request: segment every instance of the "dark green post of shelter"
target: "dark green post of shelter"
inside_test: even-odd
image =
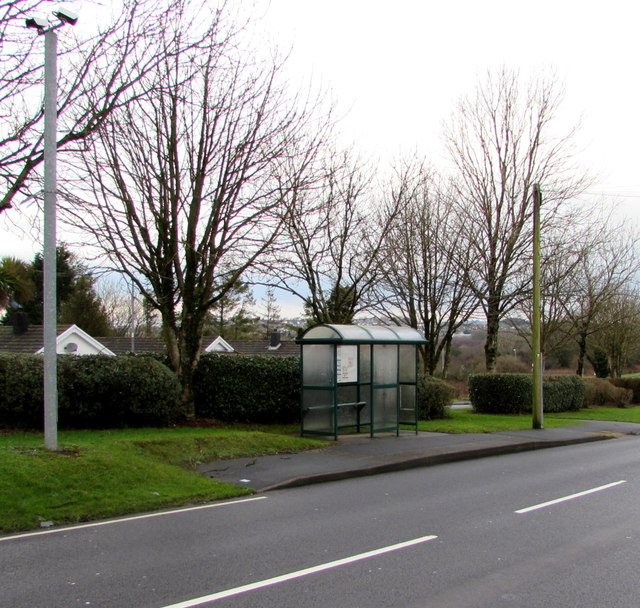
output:
[[[418,430],[417,388],[418,358],[417,346],[428,342],[417,330],[404,326],[370,326],[321,324],[310,328],[296,341],[301,346],[302,387],[301,394],[301,435],[332,435],[336,440],[340,429],[360,431],[367,427],[372,438],[376,433],[393,432],[399,435],[400,427],[410,426]]]

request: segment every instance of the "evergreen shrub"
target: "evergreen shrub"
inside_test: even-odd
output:
[[[193,392],[196,411],[196,416],[215,419],[226,422],[235,422],[265,424],[277,423],[286,424],[299,421],[301,375],[299,358],[258,355],[221,355],[208,353],[202,355],[194,376]]]
[[[418,379],[417,403],[419,410],[419,420],[440,419],[446,417],[446,408],[451,402],[455,393],[455,389],[442,379],[425,374],[421,374]]]
[[[162,363],[148,357],[119,356],[115,357],[96,355],[94,356],[58,357],[60,391],[59,402],[59,421],[61,427],[76,428],[108,428],[154,426],[167,426],[183,418],[183,412],[180,407],[181,386],[178,377]]]
[[[43,357],[34,355],[0,354],[0,428],[17,429],[37,429],[43,427]]]
[[[584,407],[586,386],[582,378],[574,375],[550,375],[543,378],[543,389],[544,411],[550,413],[570,411],[577,411]]]
[[[150,426],[166,426],[182,418],[180,399],[181,389],[177,376],[160,363],[148,358],[97,356],[59,356],[57,361],[58,375],[58,416],[60,428],[108,428]],[[43,358],[39,355],[0,355],[0,428],[43,429]]]
[[[480,413],[499,414],[521,414],[532,413],[532,374],[508,374],[486,373],[469,376],[469,394],[471,402],[475,410]],[[576,411],[583,407],[585,390],[585,383],[576,376],[564,375],[544,376],[543,388],[544,412]]]

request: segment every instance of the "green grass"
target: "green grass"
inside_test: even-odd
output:
[[[418,426],[419,430],[435,433],[496,433],[502,431],[519,431],[531,428],[531,416],[500,416],[492,414],[476,414],[471,408],[462,410],[449,410],[448,417],[441,420],[422,420]],[[565,426],[569,424],[580,424],[580,420],[549,420],[545,417],[545,427]]]
[[[449,417],[441,420],[420,421],[419,430],[423,431],[447,433],[486,433],[517,430],[532,429],[532,415],[511,416],[503,415],[475,414],[472,409],[458,409],[449,411]],[[572,424],[580,424],[580,420],[549,419],[545,416],[545,426],[550,428]]]
[[[62,432],[58,438],[62,452],[52,453],[42,449],[42,434],[16,434],[0,435],[0,532],[11,532],[36,528],[44,521],[66,524],[193,503],[203,502],[250,494],[252,490],[208,479],[192,470],[198,463],[226,458],[299,451],[326,444],[317,441],[256,431],[234,429],[156,429]]]
[[[565,418],[563,419],[599,420],[625,422],[634,423],[640,423],[640,407],[636,406],[628,408],[619,408],[599,407],[583,409],[577,412],[569,412],[554,414],[545,414],[545,421],[552,418],[555,419]]]
[[[449,433],[486,433],[528,429],[532,428],[532,415],[501,415],[479,414],[474,413],[472,409],[449,410],[449,417],[441,420],[421,421],[419,425],[419,430],[423,431]],[[579,424],[585,420],[598,420],[640,423],[640,407],[622,408],[610,408],[601,407],[583,409],[577,412],[567,412],[544,415],[544,426],[550,428],[572,424]]]

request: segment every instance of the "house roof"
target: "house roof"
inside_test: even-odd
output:
[[[30,325],[25,333],[18,335],[14,335],[14,331],[12,326],[0,326],[0,352],[7,352],[33,354],[42,349],[44,344],[43,333],[43,325]],[[63,325],[57,327],[57,335],[69,329],[72,325]]]
[[[203,341],[203,351],[223,354],[227,353],[231,354],[256,355],[299,356],[301,348],[293,341],[284,341],[276,348],[270,348],[270,340],[253,340],[249,341],[237,340],[227,340],[214,336],[204,336]],[[135,337],[133,351],[139,353],[165,353],[166,351],[162,338]],[[116,354],[124,354],[132,352],[131,337],[99,337],[98,340]]]
[[[83,341],[91,345],[95,351],[111,355],[125,354],[130,352],[145,353],[166,353],[163,339],[155,337],[135,337],[133,345],[130,337],[91,337],[75,325],[58,325],[57,330],[57,341],[60,346],[61,340],[75,336],[81,336]],[[215,336],[204,336],[203,341],[203,351],[218,353],[252,355],[300,356],[300,347],[293,341],[280,342],[276,347],[272,347],[269,340],[234,341]],[[43,344],[43,325],[29,325],[27,331],[20,335],[15,335],[12,326],[0,326],[0,352],[32,354],[42,352]]]
[[[300,356],[300,346],[293,341],[281,341],[278,346],[274,348],[270,347],[270,340],[233,341],[229,340],[228,342],[238,354],[251,355],[266,355],[289,356]]]
[[[108,348],[117,355],[125,354],[133,352],[140,353],[165,353],[165,347],[163,339],[155,337],[134,337],[133,348],[131,337],[121,336],[112,336],[110,337],[98,337],[97,339]]]
[[[126,337],[118,336],[116,337],[101,337],[97,339],[110,349],[117,354],[124,354],[133,352],[140,353],[157,353],[161,354],[166,352],[164,341],[158,337],[135,337],[132,344],[132,337]],[[202,350],[207,352],[226,353],[233,353],[233,347],[228,344],[223,338],[208,336],[203,338],[203,345]]]
[[[101,342],[97,340],[75,325],[57,325],[56,330],[56,347],[58,353],[99,354],[114,355],[112,351]],[[40,325],[28,325],[24,332],[17,335],[12,326],[0,326],[0,352],[5,352],[31,354],[42,354],[44,347],[44,327]]]

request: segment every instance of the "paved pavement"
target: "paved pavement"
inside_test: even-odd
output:
[[[597,421],[590,421],[583,424],[563,427],[481,434],[451,434],[424,432],[402,431],[399,437],[394,434],[380,434],[371,439],[368,434],[338,436],[338,441],[330,441],[326,447],[294,454],[283,454],[212,462],[200,465],[197,470],[209,477],[263,491],[357,477],[476,458],[597,441],[640,435],[640,424]]]

